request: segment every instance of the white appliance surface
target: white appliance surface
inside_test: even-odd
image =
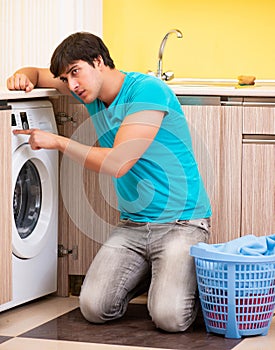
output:
[[[12,135],[12,197],[13,213],[12,236],[12,300],[0,306],[0,312],[56,291],[57,287],[57,246],[58,224],[58,152],[54,150],[43,150],[33,151],[28,143],[29,136],[23,135]],[[24,129],[39,128],[49,132],[58,133],[52,106],[49,100],[25,100],[23,101],[8,102],[12,109],[12,129]]]

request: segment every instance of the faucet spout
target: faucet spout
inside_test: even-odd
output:
[[[158,62],[157,77],[161,79],[162,79],[163,73],[163,64],[162,62],[163,54],[167,39],[168,39],[169,35],[175,33],[177,36],[177,38],[182,38],[183,36],[180,30],[176,29],[173,29],[168,32],[167,32],[162,41],[159,50],[158,58]]]

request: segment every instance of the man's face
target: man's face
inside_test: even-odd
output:
[[[85,61],[80,60],[74,62],[67,67],[65,72],[60,75],[60,80],[64,82],[68,86],[69,90],[75,93],[85,103],[90,103],[100,96],[100,92],[102,84],[102,76],[100,67],[99,60],[94,60],[94,67]]]

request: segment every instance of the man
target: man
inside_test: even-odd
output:
[[[148,310],[157,327],[170,332],[185,331],[195,319],[198,305],[196,277],[193,259],[189,254],[190,246],[201,241],[206,242],[209,236],[208,225],[211,212],[209,201],[194,158],[189,130],[180,105],[175,95],[165,83],[154,77],[138,73],[127,73],[117,70],[107,48],[101,39],[89,33],[75,33],[64,40],[56,49],[52,56],[50,70],[38,68],[22,68],[6,81],[9,89],[30,91],[35,87],[53,87],[65,94],[72,94],[85,105],[90,114],[96,130],[100,147],[91,147],[66,138],[39,130],[19,130],[14,133],[30,135],[29,142],[33,149],[47,148],[57,149],[87,168],[97,172],[103,172],[112,176],[118,200],[121,221],[101,248],[89,268],[80,293],[80,307],[85,318],[92,322],[101,323],[121,317],[125,313],[129,301],[134,297],[148,290]]]

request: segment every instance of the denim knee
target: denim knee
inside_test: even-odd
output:
[[[190,308],[184,313],[178,311],[180,310],[170,306],[172,305],[166,306],[163,304],[157,305],[149,311],[152,319],[156,326],[156,327],[168,332],[182,332],[188,329],[195,320],[197,314],[197,310],[190,310]]]
[[[93,323],[103,323],[105,322],[103,313],[101,309],[100,304],[89,294],[82,291],[80,294],[79,300],[80,306],[80,310],[85,319]]]
[[[127,303],[123,303],[122,301],[117,298],[104,295],[99,292],[93,292],[85,288],[82,288],[79,299],[80,305],[80,309],[83,316],[89,321],[93,323],[105,323],[105,322],[117,319],[123,316],[127,308]]]

